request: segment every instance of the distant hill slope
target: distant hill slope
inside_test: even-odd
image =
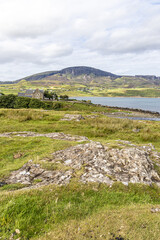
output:
[[[82,75],[92,75],[96,77],[110,77],[115,78],[120,77],[120,76],[113,74],[109,72],[104,71],[90,67],[82,66],[77,66],[75,67],[71,67],[65,68],[61,70],[57,71],[50,71],[39,73],[29,76],[23,78],[18,80],[14,81],[15,82],[18,82],[22,80],[22,79],[28,81],[34,81],[44,79],[46,78],[57,74],[62,75],[70,75],[74,77]],[[13,81],[12,82],[8,81],[9,82],[5,82],[7,84],[12,83],[13,83]],[[0,82],[1,83],[3,83],[5,83],[4,82]]]
[[[57,71],[52,71],[44,72],[36,74],[23,78],[24,79],[27,81],[40,80],[57,74],[62,75],[70,75],[74,77],[82,75],[91,75],[91,74],[95,76],[96,77],[111,77],[115,78],[118,77],[118,76],[109,72],[104,71],[97,69],[89,67],[82,66],[79,66],[75,67],[70,67]],[[16,80],[18,81],[22,80],[21,78],[20,80]]]
[[[13,84],[18,83],[24,80],[30,84],[35,85],[33,86],[42,87],[40,86],[46,87],[58,85],[64,85],[73,86],[77,84],[82,85],[86,87],[93,87],[116,88],[159,88],[160,84],[160,77],[157,77],[153,75],[147,75],[125,76],[121,76],[108,72],[100,70],[95,68],[83,66],[76,66],[74,67],[70,67],[57,71],[48,71],[31,75],[12,82],[0,82],[0,84]]]
[[[64,74],[70,74],[74,76],[84,75],[88,75],[92,74],[97,77],[118,77],[118,76],[109,72],[104,71],[97,69],[89,67],[81,66],[79,67],[72,67],[66,68],[60,71],[59,73]]]

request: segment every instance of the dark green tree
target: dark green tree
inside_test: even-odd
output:
[[[58,95],[56,93],[52,93],[52,96],[54,100],[58,100]]]
[[[66,102],[69,98],[68,95],[60,95],[60,100],[65,100]]]
[[[51,99],[58,100],[58,98],[57,94],[53,92],[48,92],[50,91],[46,90],[44,92],[44,97],[49,99],[50,100]]]
[[[41,101],[38,99],[34,99],[33,97],[30,101],[29,106],[29,108],[44,108],[45,107],[45,103]]]
[[[15,95],[11,94],[7,95],[4,95],[0,96],[0,108],[14,108],[15,102],[17,98]]]
[[[30,105],[31,98],[23,97],[17,97],[17,98],[15,102],[14,108],[29,108],[29,103]]]
[[[52,99],[52,95],[48,92],[50,91],[45,90],[44,93],[44,97],[50,99]]]

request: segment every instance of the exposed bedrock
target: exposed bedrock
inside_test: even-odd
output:
[[[101,143],[92,141],[85,144],[80,144],[76,146],[63,150],[58,151],[52,154],[52,157],[48,159],[42,159],[43,163],[54,164],[58,167],[54,170],[49,171],[42,168],[40,164],[34,164],[31,160],[20,169],[11,173],[10,177],[4,181],[8,184],[13,183],[19,183],[32,185],[37,179],[37,185],[44,185],[52,183],[59,184],[59,185],[68,184],[72,178],[76,177],[80,181],[84,183],[93,182],[104,183],[108,185],[112,185],[115,181],[119,181],[126,185],[129,183],[141,183],[150,185],[155,182],[160,187],[160,177],[154,168],[154,164],[151,159],[155,157],[158,162],[160,159],[159,153],[153,152],[152,146],[146,145],[141,147],[133,145],[121,149],[117,148],[110,148],[101,144]]]

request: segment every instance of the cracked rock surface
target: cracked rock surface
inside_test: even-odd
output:
[[[33,164],[30,160],[27,164],[23,165],[23,167],[16,171],[13,171],[10,176],[6,181],[7,184],[11,184],[20,183],[27,185],[30,185],[38,180],[37,184],[40,185],[47,185],[52,183],[60,185],[67,184],[69,183],[71,176],[72,171],[49,171],[42,168],[41,167],[39,164]]]
[[[155,156],[158,161],[160,160],[160,157],[158,153],[152,151],[153,147],[150,145],[140,147],[132,144],[129,146],[122,149],[116,148],[110,148],[101,144],[101,143],[92,141],[85,144],[79,144],[79,145],[55,152],[50,159],[43,159],[43,162],[54,164],[60,164],[61,167],[57,168],[57,170],[49,171],[42,168],[40,164],[34,164],[31,160],[20,169],[11,173],[9,177],[6,181],[7,184],[14,183],[19,183],[32,185],[32,184],[36,179],[40,181],[35,184],[40,185],[46,185],[52,183],[61,185],[70,183],[71,178],[77,177],[76,178],[83,183],[92,182],[104,183],[108,185],[112,185],[115,181],[119,181],[126,185],[129,183],[141,183],[150,185],[154,183],[160,186],[160,177],[154,169],[154,165],[151,159]]]
[[[104,183],[111,184],[115,181],[120,181],[127,185],[129,182],[136,183],[152,184],[153,182],[160,183],[160,177],[154,169],[153,163],[150,158],[151,150],[151,146],[135,147],[130,147],[122,149],[114,148],[110,149],[97,142],[90,142],[90,143],[78,145],[65,150],[58,151],[53,154],[53,159],[57,159],[63,161],[64,164],[69,166],[73,169],[81,169],[83,166],[84,172],[79,179],[83,182],[100,182]]]

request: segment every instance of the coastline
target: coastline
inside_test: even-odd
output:
[[[158,112],[146,110],[134,108],[120,107],[114,106],[110,106],[101,104],[97,104],[85,101],[86,100],[76,100],[75,103],[77,102],[89,105],[93,105],[109,109],[113,109],[120,110],[120,112],[106,113],[104,114],[110,117],[115,117],[124,118],[124,117],[129,119],[130,117],[133,118],[145,118],[149,120],[156,120],[157,117],[159,122],[160,117],[160,113]],[[129,111],[130,113],[125,112],[121,112],[124,110],[125,111]]]
[[[129,108],[117,107],[102,105],[98,104],[94,104],[96,105],[109,108],[113,109],[122,110],[131,111],[140,113],[149,114],[155,116],[160,117],[160,113],[159,112],[151,111],[140,109],[134,108],[136,109],[132,108]]]
[[[137,97],[135,101],[134,102],[134,98],[118,97],[90,97],[87,96],[83,97],[72,97],[77,101],[85,102],[89,102],[92,104],[96,104],[94,105],[105,107],[114,109],[121,110],[136,112],[145,114],[149,114],[153,116],[160,117],[160,104],[159,100],[155,100],[158,98],[139,98],[139,101]],[[121,99],[125,99],[123,100],[121,102]]]

